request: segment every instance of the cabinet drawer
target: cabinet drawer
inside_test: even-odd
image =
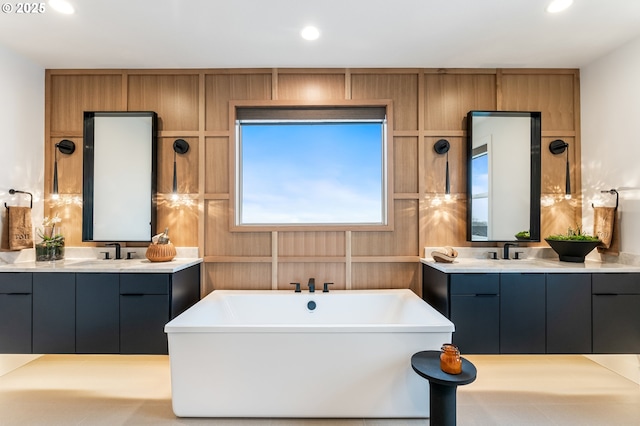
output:
[[[640,274],[634,273],[608,273],[604,274],[592,274],[592,288],[593,294],[640,294]]]
[[[165,274],[120,274],[120,294],[169,294],[169,275]]]
[[[499,294],[499,274],[453,274],[450,279],[450,291],[452,295],[456,294],[460,295],[467,294],[465,295],[488,294],[495,295]]]
[[[0,273],[0,294],[32,294],[32,273]]]

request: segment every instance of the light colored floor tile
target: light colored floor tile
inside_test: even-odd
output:
[[[156,425],[271,426],[428,426],[428,419],[216,419],[178,418],[172,412],[169,362],[167,356],[108,356],[98,355],[82,356],[46,355],[0,377],[0,422],[2,426],[77,425],[81,426]],[[457,425],[563,425],[640,425],[640,386],[581,356],[502,356],[468,356],[479,370],[476,382],[458,388]]]

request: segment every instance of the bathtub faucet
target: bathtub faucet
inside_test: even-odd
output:
[[[310,293],[314,293],[315,291],[315,278],[309,278],[308,285],[309,291]]]

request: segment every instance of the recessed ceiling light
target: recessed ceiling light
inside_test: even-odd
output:
[[[73,14],[75,11],[74,7],[68,1],[64,0],[49,0],[48,3],[53,9],[60,13],[67,14]]]
[[[571,6],[573,2],[573,0],[553,0],[547,7],[546,11],[550,13],[557,13],[565,10]]]
[[[320,34],[318,29],[316,27],[312,26],[307,26],[301,31],[301,35],[305,40],[309,40],[310,41],[318,39]]]

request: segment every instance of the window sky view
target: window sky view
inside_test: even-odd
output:
[[[241,123],[240,180],[241,224],[254,224],[273,223],[277,224],[354,223],[380,224],[383,220],[383,125],[379,122],[343,122],[339,123],[298,122],[294,123]]]

